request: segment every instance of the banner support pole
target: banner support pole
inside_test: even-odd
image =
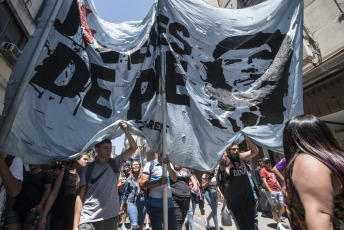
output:
[[[167,108],[166,101],[165,80],[165,56],[162,48],[161,51],[161,88],[162,98],[163,114],[162,145],[162,157],[164,160],[167,156],[167,143],[166,139],[167,133],[166,125],[167,121]],[[166,184],[167,185],[163,185],[163,230],[168,230],[168,206],[167,189],[168,185]],[[167,177],[167,165],[163,164],[163,177]]]

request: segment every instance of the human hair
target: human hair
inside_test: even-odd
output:
[[[77,161],[81,159],[82,157],[86,155],[87,156],[89,155],[85,152],[84,152],[77,157],[73,159],[68,162],[69,169],[75,169],[76,165],[77,165]]]
[[[62,169],[62,165],[60,164],[56,164],[52,165],[52,168],[50,169],[55,170],[56,169],[61,171]]]
[[[297,156],[302,153],[310,155],[317,159],[329,168],[332,173],[336,175],[340,182],[344,185],[344,148],[340,146],[325,123],[313,115],[300,115],[293,118],[286,123],[283,134],[283,147],[287,165],[285,173],[286,182],[286,186],[290,188],[294,187],[291,180],[294,163]],[[291,194],[295,199],[295,194]]]
[[[98,148],[104,144],[111,144],[113,143],[109,140],[111,139],[105,139],[100,142],[96,144],[95,143],[95,148]]]

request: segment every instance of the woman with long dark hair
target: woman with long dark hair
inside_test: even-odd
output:
[[[41,230],[45,228],[47,219],[47,215],[52,208],[51,225],[51,230],[64,230],[73,228],[74,214],[74,208],[77,190],[78,190],[80,182],[80,175],[83,168],[88,162],[88,156],[85,152],[78,157],[72,160],[68,170],[63,171],[59,174],[57,178],[53,189],[48,199],[39,222],[38,227]]]
[[[284,129],[283,138],[283,146],[287,164],[285,175],[285,180],[287,189],[286,202],[288,208],[288,212],[292,229],[343,229],[344,215],[344,148],[340,146],[325,123],[312,115],[299,115],[287,122]]]
[[[139,160],[133,160],[131,163],[131,174],[126,181],[124,194],[123,195],[120,209],[122,210],[125,203],[127,203],[127,211],[129,215],[131,229],[138,229],[142,230],[144,222],[147,209],[147,193],[146,189],[142,188],[139,184],[141,170],[141,166]]]

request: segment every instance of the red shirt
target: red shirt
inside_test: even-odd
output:
[[[277,184],[277,180],[276,175],[270,170],[272,169],[268,169],[265,168],[261,169],[260,174],[260,175],[262,178],[266,178],[267,183],[271,190],[274,191],[280,191],[280,189]]]

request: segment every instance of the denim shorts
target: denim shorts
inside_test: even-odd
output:
[[[277,205],[278,203],[283,205],[284,201],[283,195],[281,191],[273,191],[273,193],[277,196],[273,197],[271,196],[270,192],[266,191],[265,192],[265,193],[269,201],[270,205]]]
[[[20,225],[26,227],[32,226],[34,222],[37,215],[38,214],[34,212],[18,211],[11,210],[8,214],[5,220],[4,225],[5,226],[9,226]]]

